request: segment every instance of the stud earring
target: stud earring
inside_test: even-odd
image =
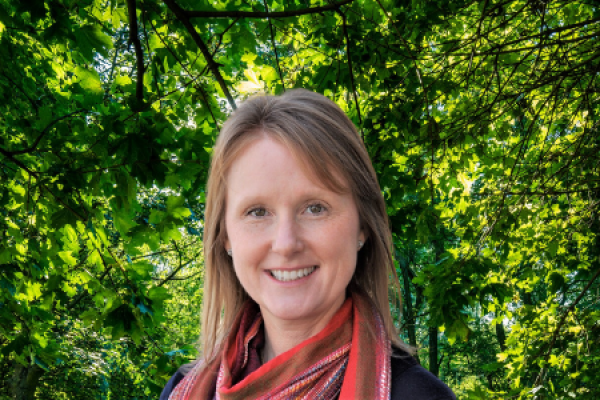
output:
[[[363,242],[359,240],[358,243],[358,249],[359,251],[362,247],[364,243]]]
[[[231,258],[232,254],[232,249],[230,248],[231,249],[227,249],[227,253]]]

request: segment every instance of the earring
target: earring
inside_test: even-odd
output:
[[[359,240],[358,243],[358,249],[359,251],[362,247],[364,243],[363,242]]]
[[[227,253],[229,257],[230,256],[231,258],[232,254],[232,249],[230,248],[231,249],[227,249]]]

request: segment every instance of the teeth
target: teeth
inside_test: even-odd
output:
[[[271,270],[270,272],[273,277],[278,280],[284,282],[299,279],[311,274],[316,268],[316,266],[305,268],[303,269],[290,271],[286,270],[282,271],[283,270]]]

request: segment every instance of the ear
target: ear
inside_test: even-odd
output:
[[[231,245],[230,241],[227,236],[224,239],[224,245],[226,252],[229,249],[231,249]]]
[[[363,243],[367,242],[366,241],[366,234],[365,234],[363,229],[361,229],[359,233],[359,237],[358,240],[359,240]]]

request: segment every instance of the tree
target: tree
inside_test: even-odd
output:
[[[85,395],[64,390],[59,377],[87,382],[101,393],[115,393],[136,383],[138,396],[154,397],[177,364],[194,355],[185,347],[199,331],[192,314],[201,300],[203,193],[212,144],[225,117],[247,96],[265,91],[279,93],[297,86],[319,91],[337,102],[358,126],[383,188],[395,240],[406,320],[397,319],[411,344],[428,343],[419,353],[423,363],[436,350],[440,376],[471,398],[596,398],[598,368],[599,212],[600,202],[598,112],[600,11],[594,2],[555,0],[506,0],[413,2],[404,0],[270,1],[201,2],[185,0],[37,0],[26,2],[0,1],[0,55],[5,62],[0,65],[0,323],[2,395],[20,398],[77,398]],[[457,361],[486,346],[499,352],[494,363],[482,355],[474,366]],[[98,374],[85,371],[91,360],[76,356],[83,351],[104,360]],[[439,343],[435,347],[425,340],[430,327]]]

